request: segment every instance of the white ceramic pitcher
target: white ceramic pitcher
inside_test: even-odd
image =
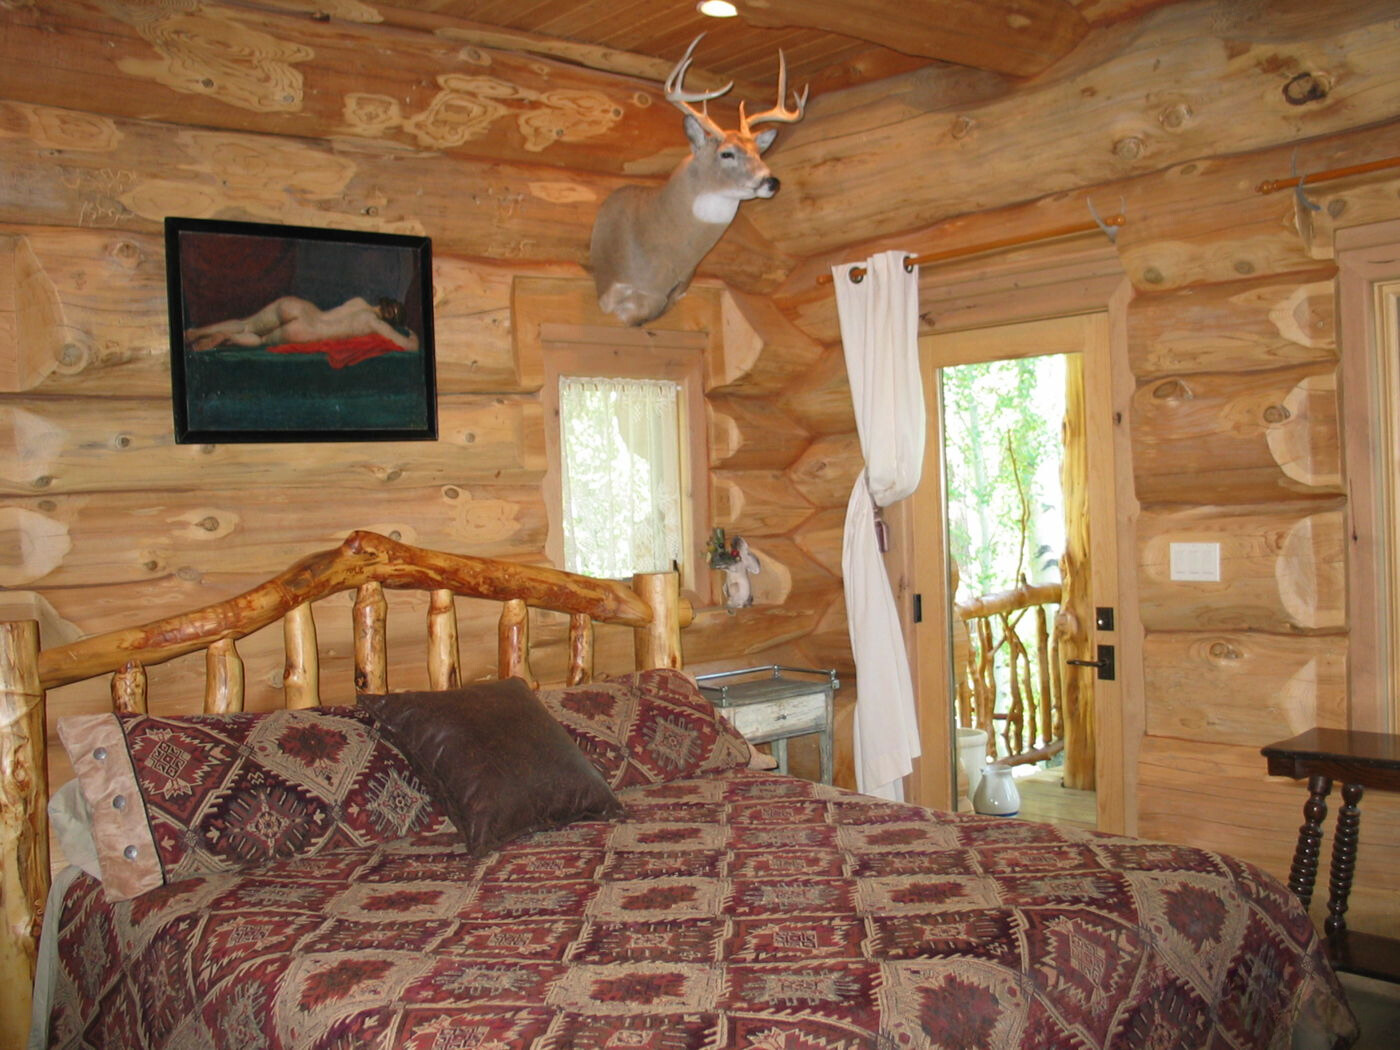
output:
[[[983,768],[973,799],[974,810],[979,814],[1011,817],[1019,813],[1020,797],[1011,768],[998,764],[989,764]]]

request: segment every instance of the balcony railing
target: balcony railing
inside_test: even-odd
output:
[[[955,662],[959,724],[988,731],[988,758],[1010,765],[1041,761],[1064,749],[1064,712],[1059,643],[1051,623],[1062,597],[1062,584],[1058,582],[1021,586],[954,604],[955,618],[965,629],[955,633]]]

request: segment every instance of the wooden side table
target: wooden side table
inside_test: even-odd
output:
[[[787,774],[787,740],[793,737],[814,733],[819,734],[820,764],[820,782],[831,785],[834,775],[834,692],[840,685],[835,671],[771,665],[697,676],[700,689],[745,738],[754,744],[770,742],[780,772]],[[763,677],[743,679],[754,674]]]
[[[1270,774],[1308,780],[1308,789],[1288,884],[1306,908],[1310,905],[1315,884],[1328,797],[1334,780],[1341,782],[1342,805],[1338,813],[1329,874],[1328,915],[1323,925],[1329,953],[1337,968],[1387,980],[1400,981],[1400,942],[1376,935],[1348,931],[1345,916],[1354,873],[1360,831],[1360,802],[1366,789],[1400,792],[1400,735],[1315,728],[1289,739],[1262,748]]]

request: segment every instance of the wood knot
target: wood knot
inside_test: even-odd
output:
[[[1267,407],[1263,413],[1263,419],[1270,424],[1279,424],[1284,422],[1291,418],[1292,413],[1283,405],[1275,404]]]
[[[975,129],[977,122],[972,118],[964,115],[958,117],[955,121],[952,128],[951,135],[953,139],[959,140],[965,137]]]
[[[77,343],[69,342],[63,345],[58,356],[58,363],[63,369],[72,371],[79,369],[85,365],[89,357],[87,349]]]
[[[1152,395],[1157,400],[1189,400],[1193,398],[1193,394],[1188,385],[1182,379],[1171,379],[1155,386]]]
[[[1283,97],[1288,104],[1298,106],[1325,99],[1330,91],[1330,84],[1324,75],[1306,72],[1292,77],[1282,88]]]
[[[1215,659],[1221,659],[1236,660],[1241,658],[1240,652],[1234,647],[1228,643],[1217,641],[1210,646],[1209,652],[1211,657]]]
[[[1184,103],[1176,103],[1163,110],[1159,117],[1159,121],[1166,130],[1176,131],[1184,127],[1189,121],[1193,114],[1190,106]]]
[[[208,532],[214,532],[218,530],[220,524],[218,520],[215,516],[210,515],[205,517],[196,523],[198,528]]]
[[[1135,136],[1127,136],[1113,143],[1113,153],[1121,159],[1131,161],[1141,157],[1145,149],[1143,141]]]

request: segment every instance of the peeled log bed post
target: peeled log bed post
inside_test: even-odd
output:
[[[0,623],[0,871],[0,912],[3,916],[4,934],[0,939],[0,1045],[18,1047],[28,1026],[30,995],[34,977],[38,935],[49,874],[49,848],[46,807],[48,800],[43,692],[33,655],[38,646],[38,624],[33,621]]]
[[[40,923],[50,878],[44,700],[45,690],[110,674],[113,710],[135,712],[146,710],[147,668],[199,651],[205,651],[206,707],[219,712],[242,709],[244,666],[235,642],[283,619],[285,700],[290,708],[319,705],[319,656],[311,603],[352,589],[357,592],[351,613],[356,690],[387,691],[386,588],[428,592],[427,651],[433,682],[446,684],[460,677],[452,596],[501,602],[524,647],[529,607],[570,616],[570,682],[591,679],[593,620],[633,629],[637,668],[681,666],[679,630],[693,618],[693,609],[681,598],[676,573],[641,574],[635,589],[617,581],[585,577],[549,568],[415,548],[376,534],[356,531],[337,548],[316,552],[248,591],[212,605],[41,650],[35,621],[0,622],[0,913],[0,1049],[25,1045]],[[528,653],[522,652],[520,665],[528,669]]]

